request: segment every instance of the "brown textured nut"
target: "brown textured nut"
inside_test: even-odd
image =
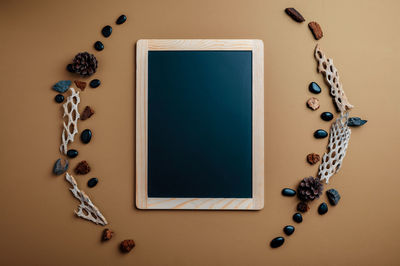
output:
[[[308,24],[308,26],[314,36],[315,39],[318,40],[322,38],[323,37],[323,33],[321,28],[319,24],[318,23],[313,21]]]
[[[87,83],[83,81],[75,80],[74,82],[77,87],[83,91],[86,87]]]
[[[299,22],[300,22],[300,23],[305,21],[304,17],[295,9],[293,8],[286,8],[285,11],[294,21]]]
[[[129,239],[122,241],[120,244],[120,250],[125,253],[127,253],[131,251],[135,246],[135,244],[134,240],[130,239]]]
[[[86,106],[80,117],[81,120],[85,120],[89,118],[94,114],[94,110],[89,106]]]
[[[320,107],[319,100],[317,98],[313,97],[311,97],[311,98],[307,100],[307,105],[310,109],[315,110],[316,110]]]
[[[75,173],[78,174],[84,175],[90,172],[90,167],[86,161],[84,161],[86,160],[82,161],[77,165],[75,169]]]
[[[107,228],[103,230],[102,237],[102,241],[107,241],[111,239],[114,233],[114,232]]]
[[[309,207],[307,203],[303,202],[299,202],[297,206],[297,211],[301,212],[303,213],[308,211],[309,209]]]
[[[319,155],[315,153],[311,153],[307,155],[307,159],[308,163],[311,163],[309,164],[313,165],[320,161],[320,155]]]

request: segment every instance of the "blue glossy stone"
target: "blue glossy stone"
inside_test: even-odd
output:
[[[71,81],[69,80],[60,80],[62,81],[58,81],[53,87],[54,90],[60,93],[62,93],[66,92],[69,88],[71,84]]]
[[[68,170],[69,164],[68,160],[65,159],[65,163],[63,166],[61,160],[62,159],[58,159],[55,163],[53,167],[53,173],[56,175],[60,175],[64,173]]]
[[[80,137],[82,142],[86,144],[90,142],[92,137],[92,133],[90,129],[86,129],[82,132]]]
[[[357,117],[350,117],[348,120],[348,126],[355,127],[361,126],[365,124],[366,122],[367,124],[367,120],[362,120],[361,118]]]
[[[91,178],[90,181],[89,179],[87,183],[88,187],[92,188],[93,187],[97,185],[98,181],[98,179],[94,177],[95,178]]]
[[[295,213],[293,216],[293,220],[297,223],[301,223],[303,220],[302,215],[299,213]]]
[[[68,72],[73,73],[75,73],[73,69],[73,68],[72,64],[68,64],[66,68]]]
[[[331,205],[335,206],[336,205],[337,205],[341,198],[341,197],[338,191],[334,189],[330,189],[326,191],[326,194]]]
[[[100,86],[101,82],[99,79],[93,79],[89,84],[91,88],[96,88]]]
[[[315,94],[319,94],[321,91],[321,89],[317,83],[313,82],[312,81],[309,85],[309,91]]]
[[[102,35],[107,38],[111,35],[112,31],[112,27],[108,25],[104,27],[103,27],[102,31]]]
[[[314,137],[318,139],[320,139],[324,138],[328,136],[328,134],[325,130],[319,129],[314,132]]]
[[[94,48],[98,51],[102,51],[104,48],[104,46],[102,42],[98,41],[96,41],[94,45]]]
[[[318,208],[318,213],[321,215],[323,215],[327,213],[328,211],[328,207],[326,203],[324,202],[325,203],[321,203]]]
[[[286,235],[288,235],[288,236],[293,234],[295,230],[295,227],[290,225],[286,225],[288,226],[285,226],[283,230]]]
[[[331,112],[323,112],[320,117],[321,117],[321,119],[325,121],[329,121],[333,119],[334,116],[333,115]]]
[[[60,94],[57,94],[55,97],[55,101],[58,103],[62,103],[64,100],[64,96]]]
[[[277,248],[283,245],[284,241],[284,238],[282,237],[278,237],[274,238],[270,243],[270,246],[273,248]]]
[[[67,156],[70,158],[74,158],[78,156],[78,151],[74,149],[71,149],[67,151]]]
[[[283,194],[281,195],[292,197],[296,195],[296,191],[292,189],[288,188],[284,188],[281,193]]]
[[[121,17],[120,15],[116,21],[116,24],[119,25],[124,23],[127,19],[127,17],[125,15],[121,15]]]

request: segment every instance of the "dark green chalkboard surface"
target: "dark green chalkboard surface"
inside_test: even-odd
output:
[[[205,198],[252,198],[252,51],[148,51],[148,172],[147,189],[148,197],[158,197],[177,198],[182,197]]]

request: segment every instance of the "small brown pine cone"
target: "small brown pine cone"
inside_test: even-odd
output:
[[[308,211],[309,209],[309,207],[307,203],[303,202],[299,202],[297,206],[297,211],[301,212],[303,213]]]
[[[96,72],[98,66],[98,62],[95,56],[94,55],[87,52],[81,52],[83,53],[78,53],[73,60],[73,62],[70,67],[72,72],[76,73],[84,77],[86,77],[90,76]]]
[[[307,155],[307,159],[308,163],[311,163],[309,164],[313,165],[320,161],[320,156],[318,154],[314,153],[311,153]]]
[[[305,202],[314,200],[315,199],[320,198],[318,197],[322,194],[323,188],[323,184],[321,183],[319,178],[315,178],[310,176],[310,177],[305,178],[300,182],[298,187],[297,190],[297,194],[300,200]]]

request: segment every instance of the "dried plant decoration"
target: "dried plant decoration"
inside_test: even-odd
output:
[[[318,176],[322,182],[324,180],[328,183],[331,176],[338,172],[342,164],[348,145],[350,137],[351,131],[347,124],[349,114],[345,113],[340,116],[332,125],[330,131],[330,136],[327,151],[323,156],[319,168]]]
[[[343,90],[342,85],[339,80],[339,76],[338,72],[333,63],[333,59],[327,59],[324,53],[320,49],[318,44],[315,49],[315,57],[318,62],[318,66],[317,70],[324,75],[327,82],[331,87],[330,92],[339,111],[343,113],[354,107],[350,104]]]
[[[98,209],[91,201],[89,197],[84,192],[79,189],[75,180],[74,177],[66,173],[66,179],[72,186],[73,187],[69,189],[74,196],[74,197],[78,199],[81,203],[78,208],[78,211],[75,211],[75,212],[77,216],[82,218],[93,222],[94,223],[102,225],[107,225],[107,221],[105,218]]]
[[[67,97],[67,102],[63,104],[64,113],[63,118],[64,120],[66,116],[68,120],[67,124],[65,121],[63,122],[62,141],[60,148],[61,153],[66,154],[68,149],[68,143],[73,142],[74,140],[74,136],[78,133],[77,122],[80,117],[78,110],[78,106],[80,102],[79,92],[75,92],[74,88],[70,87],[71,95]]]

